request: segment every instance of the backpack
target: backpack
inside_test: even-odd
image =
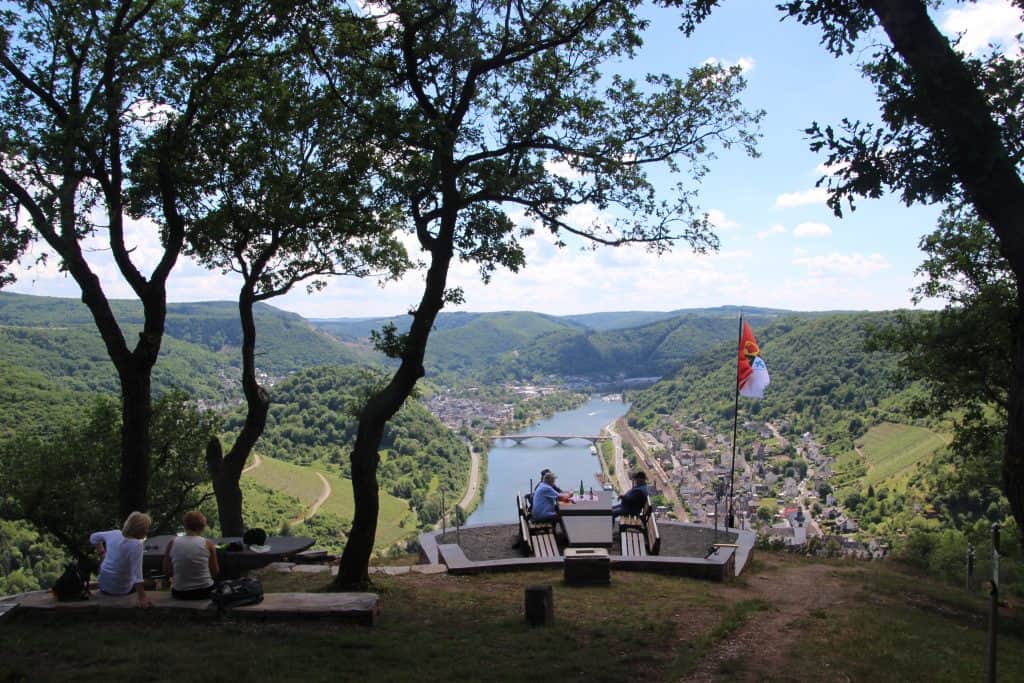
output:
[[[63,573],[56,581],[51,589],[58,602],[80,601],[89,599],[89,593],[88,584],[89,572],[76,563],[68,563]]]
[[[263,599],[263,588],[259,579],[252,577],[241,577],[241,578],[225,580],[215,586],[210,597],[219,610],[235,607],[260,603]]]

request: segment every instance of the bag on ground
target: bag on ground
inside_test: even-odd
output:
[[[63,602],[88,600],[89,596],[88,583],[89,573],[81,569],[77,563],[69,563],[62,574],[53,585],[52,591],[58,601]]]
[[[211,594],[211,599],[219,609],[229,608],[261,603],[263,599],[263,588],[259,579],[252,577],[242,577],[242,578],[226,580],[221,582],[216,586]]]

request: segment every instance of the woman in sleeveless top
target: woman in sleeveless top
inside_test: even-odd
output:
[[[220,572],[215,545],[201,535],[206,526],[206,517],[196,510],[186,514],[184,518],[185,535],[171,540],[164,556],[164,572],[172,578],[172,596],[178,599],[191,600],[208,598],[214,585],[214,578]]]

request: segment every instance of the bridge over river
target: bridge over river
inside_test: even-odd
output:
[[[582,440],[590,442],[593,446],[602,441],[608,440],[612,437],[605,435],[594,436],[582,435],[562,435],[540,434],[529,434],[525,435],[499,435],[491,437],[493,441],[498,441],[505,440],[514,441],[516,445],[521,445],[524,441],[532,439],[544,439],[553,441],[560,445],[565,445],[567,441],[576,440]]]

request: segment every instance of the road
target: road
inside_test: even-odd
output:
[[[320,496],[317,499],[310,507],[305,514],[290,521],[291,524],[298,524],[314,516],[322,505],[331,496],[332,489],[329,483],[321,473],[315,472],[322,482],[322,488]]]
[[[471,470],[466,492],[463,498],[459,503],[459,507],[466,510],[472,501],[477,495],[480,481],[480,454],[470,446],[469,447],[471,458]]]
[[[259,455],[253,452],[253,464],[247,467],[242,470],[242,475],[260,466],[261,462],[261,459]]]

